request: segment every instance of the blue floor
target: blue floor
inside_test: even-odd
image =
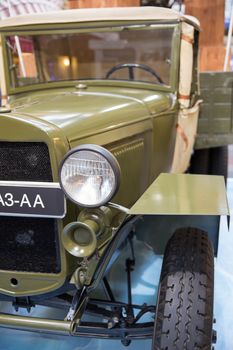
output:
[[[221,226],[219,252],[215,268],[215,316],[217,321],[215,328],[217,331],[218,340],[214,350],[233,350],[233,236],[232,232],[233,230],[232,226],[229,233],[227,230],[226,218],[223,218]],[[119,341],[97,340],[64,336],[59,336],[47,335],[40,333],[33,333],[0,328],[0,350],[25,350],[29,349],[38,350],[102,350],[106,349],[117,350],[125,349]],[[137,271],[135,271],[135,276],[140,276],[133,280],[133,302],[138,303],[146,301],[149,304],[154,303],[156,298],[157,286],[155,286],[153,281],[158,280],[162,259],[159,257],[155,258],[153,254],[147,246],[144,246],[139,248],[137,254],[138,260]],[[112,286],[116,295],[125,297],[125,285],[124,281],[125,275],[122,271],[124,271],[124,266],[119,266],[123,263],[120,261],[115,269],[111,273]],[[42,307],[32,311],[32,315],[44,317],[52,317],[59,316],[58,313],[46,308]],[[151,341],[147,341],[135,341],[127,348],[130,350],[151,349]],[[228,184],[228,197],[232,214],[233,212],[233,179],[229,179]],[[0,311],[9,312],[11,305],[0,304]],[[140,261],[146,253],[147,259],[147,266],[140,265]]]

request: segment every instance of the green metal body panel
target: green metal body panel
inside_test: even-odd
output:
[[[229,210],[226,195],[224,179],[220,176],[197,175],[177,174],[161,174],[146,191],[130,210],[129,214],[136,215],[201,215],[229,215]]]
[[[200,74],[201,99],[203,100],[201,107],[198,125],[197,136],[195,146],[196,149],[228,145],[233,143],[233,115],[232,108],[233,86],[233,72],[206,72]]]
[[[176,174],[161,174],[146,191],[130,210],[130,214],[135,215],[142,215],[143,220],[136,227],[137,236],[140,240],[145,239],[148,244],[159,254],[164,254],[164,252],[167,242],[177,229],[184,227],[193,227],[198,228],[207,232],[213,244],[215,256],[217,257],[219,236],[219,228],[221,216],[227,216],[229,221],[229,211],[225,188],[225,183],[223,177],[219,176],[198,175]]]
[[[11,328],[15,328],[23,330],[40,331],[46,331],[47,333],[52,332],[57,334],[70,335],[72,330],[72,322],[67,321],[63,321],[54,319],[38,318],[27,316],[12,315],[4,314],[0,314],[0,323],[1,327]]]
[[[61,130],[71,144],[75,144],[80,139],[121,127],[147,119],[154,114],[159,114],[168,110],[171,106],[171,97],[169,93],[161,92],[158,91],[154,92],[141,89],[130,89],[111,86],[111,88],[104,86],[93,87],[87,83],[87,89],[79,91],[75,88],[44,91],[39,93],[33,93],[29,95],[25,102],[25,98],[19,98],[11,103],[12,113],[16,112],[28,116],[32,116],[47,123],[52,124]]]

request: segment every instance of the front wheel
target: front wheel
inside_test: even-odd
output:
[[[212,245],[207,235],[204,231],[193,228],[186,228],[177,230],[168,243],[165,251],[162,269],[161,273],[153,338],[152,349],[157,350],[211,350],[212,346],[213,332],[212,328],[213,320],[213,294],[214,272],[214,258]]]

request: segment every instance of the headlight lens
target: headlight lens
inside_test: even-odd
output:
[[[60,179],[61,185],[67,197],[80,206],[91,207],[97,207],[109,202],[116,192],[119,186],[120,176],[120,170],[118,162],[112,154],[102,147],[95,145],[82,145],[71,151],[67,154],[62,163],[60,171]]]

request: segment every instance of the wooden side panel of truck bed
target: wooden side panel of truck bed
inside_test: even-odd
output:
[[[197,136],[195,144],[195,149],[207,148],[211,147],[222,146],[230,144],[233,144],[233,76],[233,72],[206,72],[200,74],[200,80],[201,98],[203,102],[201,105],[200,114],[198,124]]]

